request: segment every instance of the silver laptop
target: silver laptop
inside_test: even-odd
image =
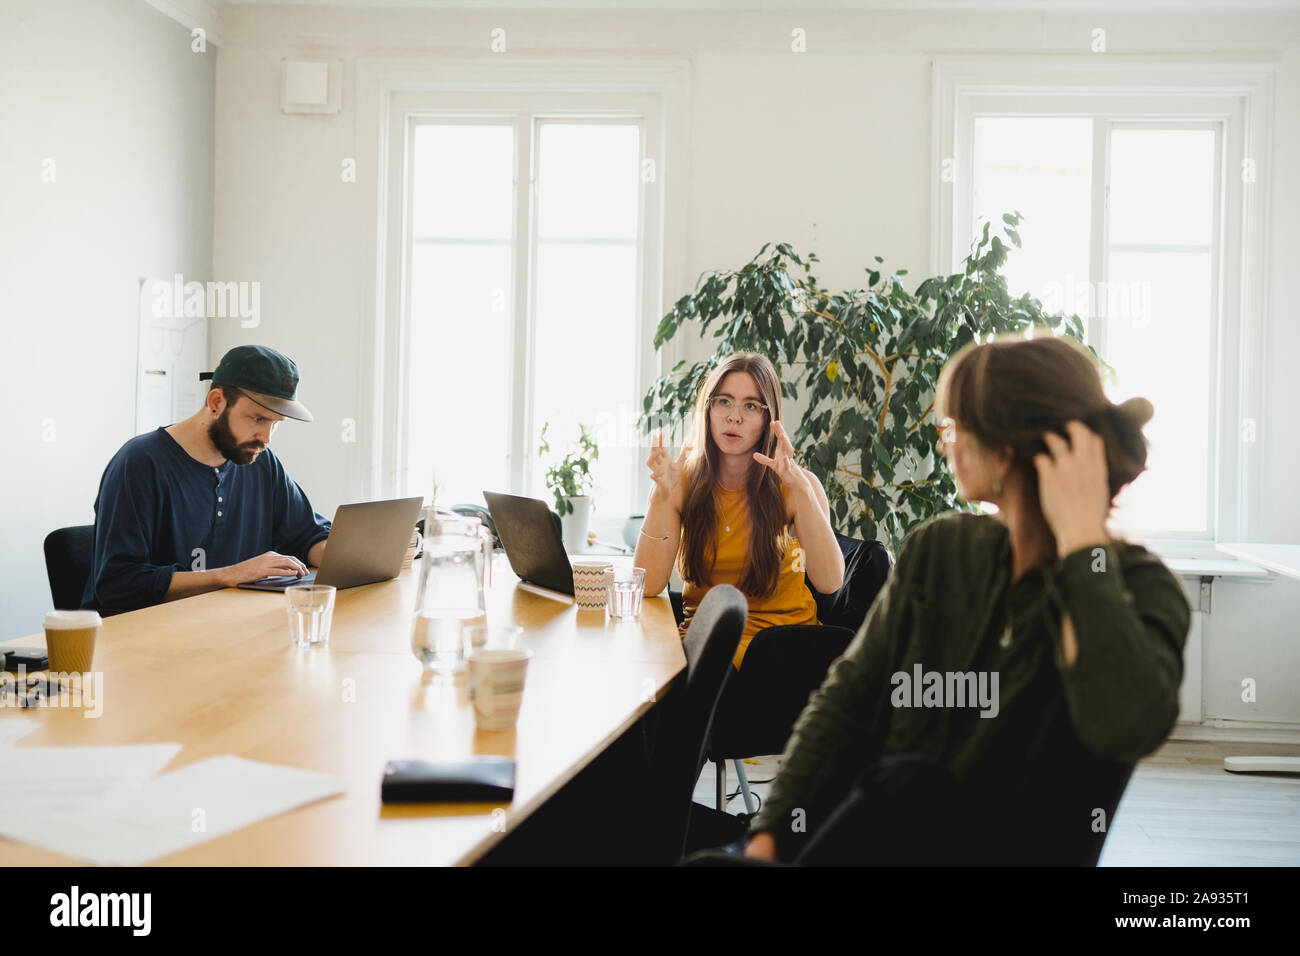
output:
[[[238,585],[242,589],[273,591],[282,591],[293,585],[317,583],[342,589],[379,582],[397,577],[421,511],[422,497],[407,498],[340,505],[336,512],[320,568],[303,577],[277,576]]]

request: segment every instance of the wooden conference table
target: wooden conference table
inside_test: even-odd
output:
[[[523,645],[533,652],[518,727],[506,732],[478,732],[462,678],[454,686],[426,685],[408,643],[420,562],[391,581],[338,592],[329,647],[290,648],[282,594],[225,590],[105,619],[96,649],[95,668],[103,673],[103,714],[95,720],[72,708],[0,708],[0,721],[22,715],[38,723],[15,747],[80,746],[178,741],[183,747],[164,772],[216,755],[233,754],[247,759],[329,773],[342,777],[348,792],[279,815],[155,861],[164,865],[444,865],[473,863],[561,788],[654,705],[686,665],[668,596],[646,599],[640,623],[609,623],[603,611],[584,611],[525,589],[500,553],[495,559],[487,612],[489,624],[511,623],[524,627]],[[458,760],[481,754],[508,755],[517,761],[516,793],[503,817],[487,804],[383,806],[379,800],[383,766],[390,759]],[[82,863],[52,852],[0,838],[0,866]],[[43,646],[43,634],[7,643]]]

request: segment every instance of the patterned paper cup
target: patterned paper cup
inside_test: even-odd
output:
[[[587,560],[573,562],[573,575],[575,599],[580,610],[602,610],[606,607],[608,590],[613,581],[614,575],[612,562],[600,560]]]

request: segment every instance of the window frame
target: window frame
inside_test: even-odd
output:
[[[396,102],[403,118],[402,257],[400,323],[401,346],[395,368],[398,379],[397,414],[391,437],[396,494],[404,493],[409,459],[409,384],[415,358],[406,346],[411,328],[409,296],[415,246],[426,239],[415,236],[411,220],[414,196],[414,135],[421,125],[510,125],[514,152],[513,229],[508,241],[511,259],[512,321],[510,353],[501,366],[510,372],[504,384],[510,391],[510,432],[507,447],[509,493],[529,495],[537,483],[538,458],[533,452],[539,427],[531,399],[535,377],[536,299],[538,251],[542,239],[538,229],[540,137],[544,124],[565,123],[634,125],[638,128],[643,159],[657,154],[645,131],[658,120],[653,99],[635,95],[565,94],[565,109],[557,109],[557,94],[422,94],[400,97]],[[638,190],[637,234],[626,243],[637,246],[637,298],[636,339],[644,343],[654,331],[647,310],[658,304],[647,300],[647,270],[657,270],[657,220],[646,218],[645,187]],[[635,400],[650,382],[643,362],[638,362],[631,401]]]
[[[642,157],[655,159],[656,178],[641,187],[638,319],[637,398],[679,357],[677,345],[656,353],[650,343],[663,307],[663,289],[682,285],[688,173],[689,62],[676,57],[633,57],[612,61],[510,56],[487,59],[363,58],[357,61],[357,166],[373,163],[380,174],[360,192],[363,255],[375,264],[358,351],[358,419],[371,427],[357,430],[363,465],[362,485],[368,497],[394,497],[404,480],[409,358],[407,354],[410,229],[408,224],[412,117],[444,116],[494,121],[526,111],[545,120],[642,117]],[[535,456],[528,453],[531,423],[531,341],[518,335],[520,323],[532,330],[535,197],[533,169],[521,170],[519,165],[534,149],[524,150],[516,127],[516,189],[529,186],[527,202],[516,201],[516,250],[520,235],[527,235],[527,282],[514,287],[514,346],[506,367],[511,395],[510,480],[516,492],[528,495]],[[634,493],[643,500],[649,493],[649,475],[637,473]],[[526,134],[535,138],[540,128],[533,122]],[[521,233],[520,218],[527,219],[529,234]]]
[[[957,267],[968,251],[953,239],[971,234],[973,122],[976,115],[1093,117],[1093,223],[1090,280],[1104,278],[1109,226],[1105,204],[1106,182],[1096,173],[1108,170],[1110,131],[1115,125],[1218,124],[1220,182],[1212,258],[1216,278],[1210,435],[1208,533],[1136,536],[1154,550],[1170,556],[1209,556],[1215,540],[1249,540],[1258,509],[1259,443],[1246,439],[1248,421],[1257,422],[1263,406],[1263,371],[1269,171],[1267,167],[1275,69],[1273,63],[1208,62],[1050,61],[1034,58],[1010,60],[935,60],[933,76],[933,207],[935,215],[931,253],[931,270],[945,272]],[[1232,175],[1248,156],[1255,160],[1254,181]],[[1089,337],[1095,348],[1101,332],[1093,322]]]

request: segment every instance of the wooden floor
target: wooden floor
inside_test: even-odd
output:
[[[1171,741],[1138,765],[1117,811],[1100,860],[1099,866],[1300,866],[1300,776],[1280,774],[1231,774],[1222,769],[1225,755],[1298,755],[1300,748],[1292,745],[1206,741]],[[779,757],[764,757],[745,764],[750,781],[770,780],[779,765]],[[711,764],[704,769],[695,792],[696,801],[714,806],[714,772]],[[731,798],[727,809],[734,814],[744,810],[742,797]],[[737,790],[736,775],[729,765],[727,777],[728,791]],[[754,783],[753,792],[764,798],[770,786],[765,783]]]
[[[1223,769],[1223,757],[1237,755],[1296,755],[1299,748],[1293,745],[1173,740],[1139,764],[1121,802],[1098,865],[1107,866],[1257,866],[1300,865],[1300,776],[1291,774],[1232,774]]]

